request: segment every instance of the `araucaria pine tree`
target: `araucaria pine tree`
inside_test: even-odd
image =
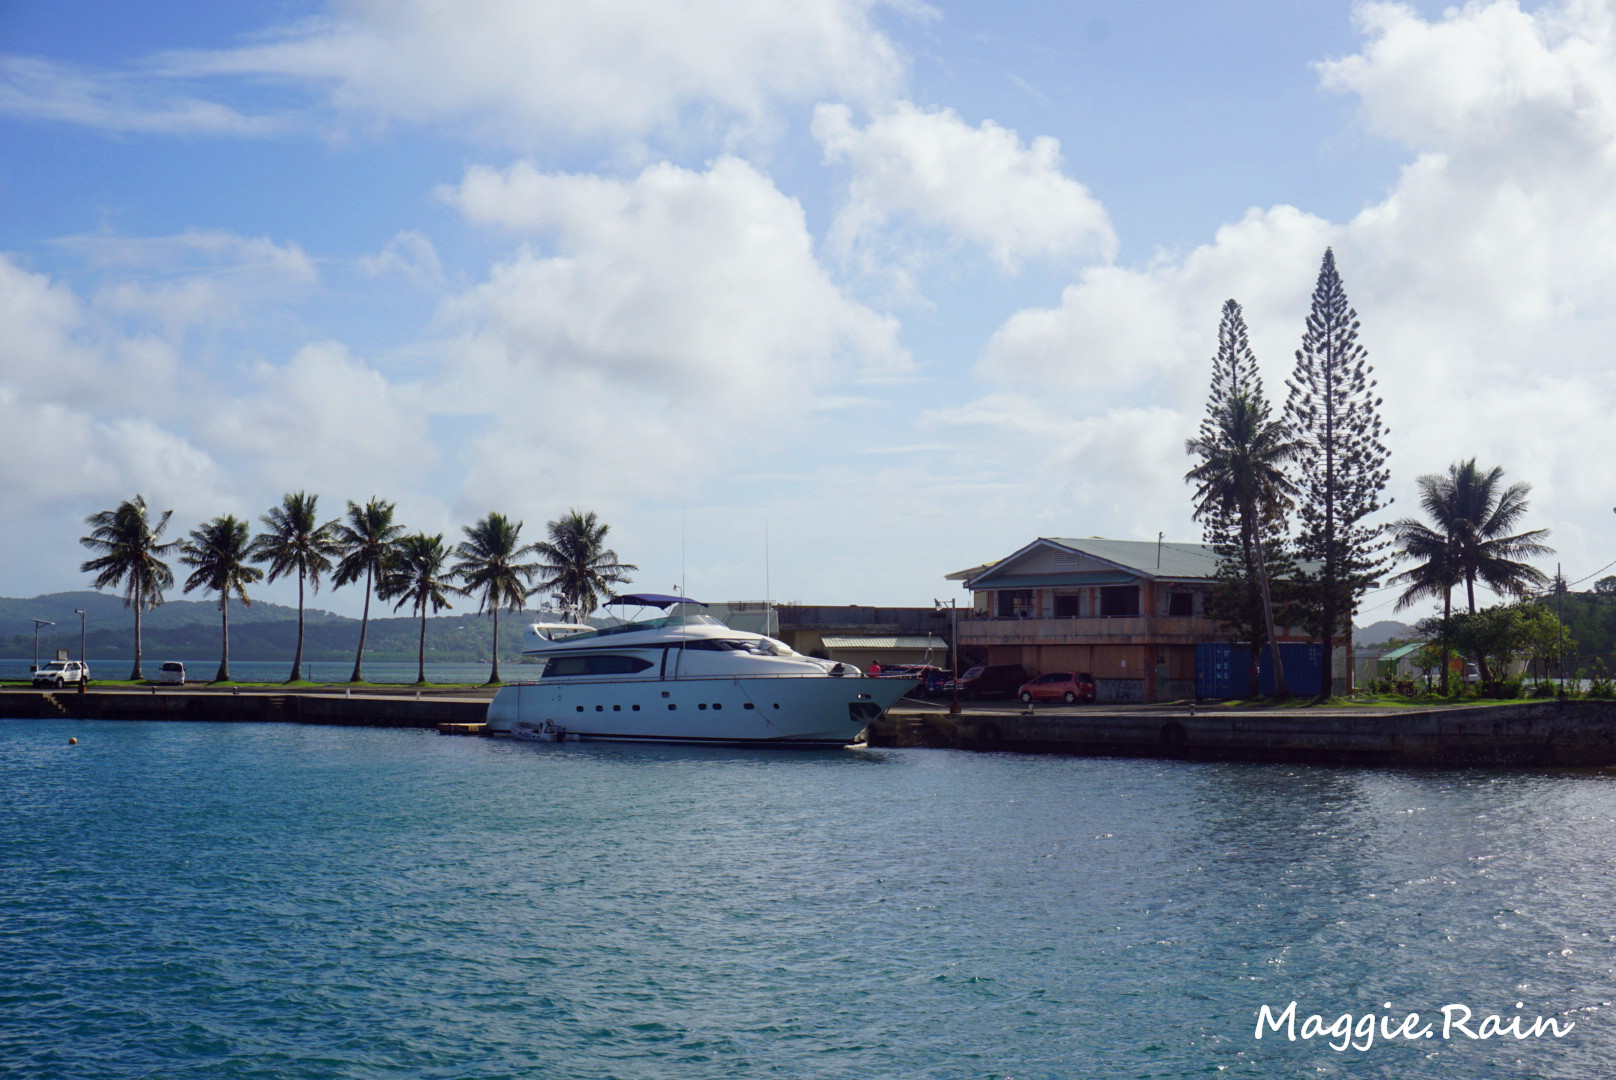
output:
[[[1367,524],[1367,518],[1383,507],[1380,498],[1389,477],[1379,399],[1365,349],[1358,342],[1359,321],[1348,303],[1332,252],[1327,248],[1312,297],[1311,309],[1289,386],[1286,415],[1297,443],[1299,485],[1297,555],[1303,565],[1296,574],[1303,587],[1308,630],[1323,640],[1325,663],[1321,665],[1320,698],[1332,691],[1334,642],[1349,623],[1357,602],[1388,563],[1382,525]]]
[[[1196,485],[1194,516],[1203,523],[1203,538],[1215,548],[1219,558],[1217,584],[1209,595],[1207,615],[1225,624],[1251,646],[1249,680],[1254,693],[1258,686],[1258,656],[1269,647],[1277,697],[1289,696],[1276,642],[1271,584],[1273,573],[1289,569],[1284,550],[1285,516],[1297,489],[1284,471],[1297,450],[1285,424],[1272,418],[1239,303],[1231,299],[1223,307],[1205,417],[1196,438],[1186,441],[1186,451],[1200,461],[1185,477]]]

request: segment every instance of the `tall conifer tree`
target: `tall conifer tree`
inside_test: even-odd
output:
[[[1187,440],[1186,451],[1201,460],[1185,477],[1195,485],[1195,515],[1203,524],[1203,536],[1219,555],[1218,582],[1209,596],[1208,614],[1230,627],[1251,646],[1249,680],[1254,693],[1258,686],[1258,657],[1265,646],[1270,648],[1277,696],[1289,695],[1277,646],[1270,581],[1274,573],[1289,569],[1284,547],[1286,514],[1296,490],[1284,470],[1297,451],[1286,426],[1272,418],[1239,303],[1231,299],[1223,305],[1207,406],[1197,439]]]
[[[1348,301],[1330,249],[1326,250],[1312,297],[1311,309],[1288,389],[1286,416],[1297,439],[1300,489],[1297,555],[1308,565],[1297,573],[1307,593],[1307,628],[1325,641],[1319,695],[1326,698],[1332,691],[1334,641],[1344,620],[1349,624],[1356,603],[1387,564],[1383,526],[1364,523],[1383,505],[1379,499],[1389,477],[1379,399],[1365,349],[1358,342],[1359,321]]]

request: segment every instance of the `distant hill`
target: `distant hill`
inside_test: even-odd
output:
[[[75,609],[86,610],[86,626],[93,628],[127,627],[132,633],[134,612],[124,606],[122,595],[85,590],[41,595],[30,599],[0,598],[0,636],[33,633],[33,618],[49,620],[58,624],[51,631],[59,633],[71,623],[72,637],[77,638],[79,622]],[[143,627],[149,630],[179,627],[194,624],[218,625],[219,613],[216,601],[169,599],[143,616]],[[232,601],[230,616],[232,626],[287,621],[296,622],[296,608],[259,600],[248,607]],[[308,608],[305,612],[305,624],[353,621],[320,609]]]
[[[41,657],[52,656],[59,647],[78,654],[80,621],[75,608],[86,610],[86,648],[92,659],[121,660],[133,658],[133,614],[118,595],[85,591],[41,595],[30,599],[0,598],[0,654],[12,657],[32,657],[34,618],[51,620],[57,625],[41,629],[39,640]],[[143,619],[143,651],[148,658],[203,659],[219,655],[220,615],[215,601],[171,600],[146,613]],[[257,600],[251,607],[230,604],[231,657],[240,660],[289,660],[296,646],[296,608]],[[492,650],[492,618],[464,612],[427,618],[427,660],[470,663],[488,658]],[[352,660],[358,644],[360,620],[320,610],[306,609],[305,660]],[[367,634],[366,656],[378,660],[414,660],[419,640],[419,620],[409,616],[392,616],[389,604],[379,608],[390,617],[372,617]],[[554,612],[501,613],[501,660],[514,660],[521,654],[521,628],[526,622],[556,619]]]
[[[1353,633],[1353,647],[1362,647],[1381,644],[1394,639],[1408,641],[1414,636],[1413,628],[1408,624],[1387,620],[1381,620],[1364,627],[1355,627]]]

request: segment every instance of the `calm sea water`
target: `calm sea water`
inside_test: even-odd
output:
[[[429,682],[482,684],[489,679],[490,663],[484,661],[472,663],[426,663],[426,674]],[[245,682],[284,682],[290,675],[291,661],[245,661],[232,659],[231,678]],[[366,659],[363,672],[367,681],[378,683],[414,683],[418,673],[417,662],[380,662]],[[209,682],[218,671],[218,657],[199,659],[166,656],[144,660],[143,669],[147,678],[154,678],[162,660],[178,660],[186,665],[188,681]],[[304,661],[302,673],[304,680],[321,683],[346,683],[352,674],[353,662],[349,661]],[[131,659],[99,660],[91,658],[89,666],[92,677],[126,679],[132,667]],[[27,680],[34,662],[29,658],[0,659],[0,680]],[[513,681],[532,677],[539,668],[512,661],[501,661],[502,679]],[[41,666],[50,658],[41,656]]]
[[[7,1077],[515,1078],[954,1077],[1607,1077],[1616,1072],[1615,778],[1600,774],[1420,773],[903,751],[770,753],[647,747],[547,746],[406,732],[271,725],[0,721],[0,1073]],[[1336,1052],[1324,1040],[1253,1039],[1256,1011],[1297,1001],[1301,1014],[1419,1013],[1436,1022],[1433,1037]],[[1456,1003],[1485,1012],[1576,1024],[1564,1038],[1442,1038],[1440,1007]]]

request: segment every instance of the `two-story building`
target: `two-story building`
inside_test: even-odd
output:
[[[1206,601],[1217,572],[1217,556],[1211,545],[1100,539],[1039,538],[1001,561],[949,575],[973,594],[970,616],[961,615],[958,632],[960,645],[986,648],[988,664],[1021,663],[1032,675],[1054,671],[1079,671],[1093,674],[1100,700],[1149,702],[1196,696],[1196,645],[1228,640],[1228,629],[1206,616]],[[1280,642],[1306,642],[1308,636],[1298,628],[1275,628]]]

